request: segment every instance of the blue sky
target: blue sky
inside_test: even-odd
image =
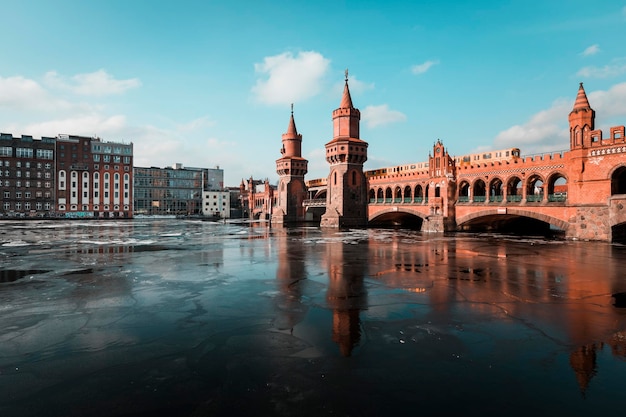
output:
[[[298,131],[303,135],[303,156],[309,160],[309,179],[325,177],[330,169],[324,159],[324,144],[332,139],[332,111],[339,106],[345,71],[348,67],[353,104],[361,110],[361,138],[369,143],[367,169],[425,161],[434,142],[440,138],[453,156],[516,145],[526,154],[569,148],[567,118],[575,99],[579,82],[583,82],[592,107],[596,110],[596,127],[608,132],[609,127],[626,124],[626,1],[535,0],[485,1],[324,1],[114,1],[67,1],[1,0],[3,27],[0,39],[0,131],[14,135],[53,136],[59,134],[96,135],[107,141],[134,142],[136,166],[169,166],[178,162],[188,166],[224,168],[226,185],[237,186],[243,177],[268,178],[276,184],[275,160],[280,157],[281,136],[287,129],[292,102]]]

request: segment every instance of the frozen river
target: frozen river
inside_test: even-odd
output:
[[[432,415],[582,416],[623,413],[626,372],[626,247],[603,243],[536,240],[482,235],[432,236],[406,230],[323,231],[316,228],[272,229],[258,226],[175,220],[138,220],[122,222],[0,222],[0,417],[57,416],[335,416]]]

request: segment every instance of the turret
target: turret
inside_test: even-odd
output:
[[[591,146],[589,133],[594,130],[595,115],[595,111],[591,108],[584,89],[583,84],[581,81],[577,96],[572,110],[569,115],[570,137],[570,150],[585,148]]]

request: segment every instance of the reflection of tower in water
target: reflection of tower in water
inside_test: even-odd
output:
[[[366,258],[368,251],[366,241],[356,244],[350,244],[339,241],[332,241],[327,244],[326,253],[326,262],[328,266],[328,273],[329,279],[326,299],[329,307],[333,312],[332,338],[339,346],[342,356],[350,356],[354,347],[358,345],[361,335],[359,311],[367,307],[366,290],[364,286],[364,277],[367,264]]]
[[[301,321],[306,314],[306,308],[301,302],[302,291],[301,287],[301,283],[306,277],[306,271],[305,260],[306,254],[303,245],[299,244],[290,244],[290,240],[295,237],[290,235],[288,229],[275,231],[277,238],[278,249],[276,278],[279,294],[276,299],[276,303],[277,317],[273,326],[279,330],[292,329]],[[296,237],[302,239],[304,232]]]

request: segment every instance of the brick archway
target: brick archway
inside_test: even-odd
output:
[[[548,223],[564,231],[568,230],[570,224],[567,221],[551,216],[535,211],[512,208],[508,208],[506,214],[511,215],[525,217],[534,219]],[[470,221],[478,218],[497,215],[501,214],[497,208],[492,208],[471,213],[461,217],[457,218],[457,226],[461,226]]]
[[[402,214],[407,214],[412,215],[418,217],[423,220],[425,220],[427,216],[426,214],[410,208],[408,208],[393,206],[395,207],[389,207],[379,210],[372,214],[368,215],[368,221],[371,222],[377,218],[383,215],[391,213],[397,214],[401,213]]]

